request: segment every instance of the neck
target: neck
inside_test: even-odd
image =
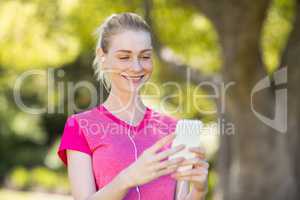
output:
[[[121,91],[116,89],[112,87],[108,97],[103,104],[104,106],[112,111],[118,110],[122,110],[120,109],[127,111],[131,113],[134,112],[143,112],[143,111],[145,108],[146,107],[142,101],[138,92],[133,92]]]

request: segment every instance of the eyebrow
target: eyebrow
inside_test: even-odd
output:
[[[121,52],[129,53],[133,52],[129,50],[125,50],[121,49],[122,50],[118,50],[114,52]],[[144,49],[140,52],[143,53],[147,51],[151,51],[153,49]]]

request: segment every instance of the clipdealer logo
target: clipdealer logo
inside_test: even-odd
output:
[[[255,110],[254,106],[253,105],[253,98],[255,93],[264,89],[271,87],[271,81],[269,77],[267,76],[259,81],[254,87],[251,92],[251,109],[257,118],[267,125],[280,132],[281,133],[286,133],[287,131],[287,88],[281,88],[275,89],[275,115],[273,119],[267,117]],[[287,81],[287,67],[285,67],[278,70],[273,74],[274,80],[274,84],[276,87],[284,85],[286,85]]]

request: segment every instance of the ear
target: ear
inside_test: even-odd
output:
[[[96,51],[97,55],[101,60],[102,63],[105,59],[105,54],[102,48],[100,46]]]

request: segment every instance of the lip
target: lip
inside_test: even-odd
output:
[[[139,82],[140,81],[144,78],[145,75],[133,76],[126,76],[121,74],[122,77],[129,81],[131,81],[135,83]]]

